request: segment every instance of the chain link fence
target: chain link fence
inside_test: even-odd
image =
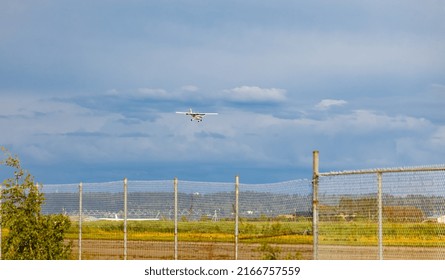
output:
[[[295,180],[270,184],[240,184],[239,203],[239,259],[310,259],[312,254],[312,237],[311,233],[312,229],[311,219],[312,215],[311,202],[312,195],[311,184],[310,180]]]
[[[72,228],[68,234],[68,242],[72,243],[73,259],[268,259],[293,259],[312,258],[311,233],[311,184],[309,180],[299,180],[270,184],[240,184],[237,176],[233,183],[172,180],[156,181],[133,181],[129,180],[101,183],[87,183],[59,185],[44,185],[42,189],[46,199],[42,209],[43,214],[63,213],[69,216],[72,222]]]
[[[65,213],[73,223],[65,241],[72,243],[72,259],[295,259],[445,259],[445,166],[431,167],[383,169],[333,172],[318,172],[318,152],[314,152],[314,174],[312,180],[304,179],[268,184],[242,184],[237,176],[233,182],[202,182],[177,180],[143,181],[127,180],[101,183],[59,184],[43,185],[42,190],[45,196],[45,203],[41,209],[44,214]]]
[[[318,168],[318,153],[314,152],[313,200],[314,259],[445,259],[445,166],[438,166],[348,171],[319,173]]]
[[[235,183],[203,182],[182,181],[180,180],[177,187],[178,201],[178,217],[177,228],[178,234],[177,241],[177,259],[235,259],[235,214],[234,210],[235,192]]]

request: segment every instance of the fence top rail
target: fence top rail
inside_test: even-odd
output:
[[[428,172],[441,171],[445,171],[445,165],[439,165],[435,166],[430,166],[408,167],[386,168],[359,170],[334,171],[328,172],[321,172],[317,175],[322,176],[333,176],[350,175],[369,174],[386,173],[390,173],[413,172]]]

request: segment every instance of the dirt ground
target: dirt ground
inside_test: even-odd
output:
[[[231,243],[201,242],[180,242],[178,245],[178,258],[186,260],[230,260],[235,258],[235,245]],[[140,260],[151,259],[155,260],[170,259],[174,259],[174,242],[136,241],[128,241],[127,246],[127,259],[132,260]],[[108,240],[82,240],[82,259],[106,260],[117,259],[124,259],[124,245],[123,241]],[[356,246],[334,246],[320,245],[318,253],[319,259],[331,260],[374,259],[378,259],[378,247]],[[384,247],[384,259],[415,260],[424,260],[445,259],[445,247],[439,247],[423,248],[421,247]],[[308,260],[313,259],[313,252],[312,245],[269,244],[274,248],[279,248],[275,255],[280,259],[303,259]],[[260,244],[246,244],[240,243],[238,247],[238,259],[247,260],[260,260],[269,252],[260,249]],[[77,241],[73,241],[72,251],[74,260],[79,258]]]
[[[360,246],[328,246],[324,245],[319,247],[319,259],[332,260],[348,260],[352,259],[357,260],[374,260],[378,259],[378,247]],[[383,252],[383,258],[386,260],[441,260],[445,259],[445,247],[400,247],[392,246],[390,247],[384,247]]]

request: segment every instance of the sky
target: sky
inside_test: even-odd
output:
[[[0,0],[0,144],[21,159],[23,166],[42,184],[114,181],[126,177],[130,180],[160,180],[178,178],[182,180],[231,182],[238,174],[242,183],[270,183],[312,177],[312,151],[320,151],[320,171],[444,164],[445,157],[445,1],[441,0],[350,0],[202,1],[82,0],[78,1],[50,0]],[[190,121],[188,117],[174,113],[190,109],[200,112],[219,112],[218,116],[208,116],[200,123]],[[0,175],[7,178],[11,170],[1,167]]]

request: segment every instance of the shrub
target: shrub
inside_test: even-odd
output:
[[[1,215],[1,224],[2,228],[6,228],[9,232],[2,243],[2,258],[7,259],[18,259],[27,260],[38,259],[42,260],[69,259],[71,252],[71,244],[64,244],[64,235],[70,226],[70,221],[68,217],[62,214],[54,215],[45,215],[41,214],[41,206],[44,202],[44,196],[38,185],[34,183],[34,178],[24,170],[22,169],[18,158],[11,156],[3,147],[1,149],[6,156],[5,160],[0,161],[0,164],[14,169],[14,178],[6,179],[3,183],[4,188],[1,193],[2,202]]]

